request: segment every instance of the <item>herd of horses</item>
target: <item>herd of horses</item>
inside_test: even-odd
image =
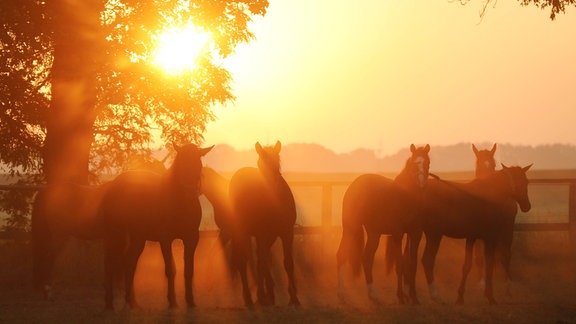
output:
[[[84,187],[69,183],[53,184],[40,191],[34,202],[32,217],[33,272],[35,287],[42,291],[47,299],[52,297],[52,274],[58,253],[69,237],[104,240],[105,305],[109,310],[114,307],[114,286],[116,282],[124,282],[126,305],[132,308],[138,307],[134,290],[134,274],[146,241],[159,241],[164,261],[169,307],[177,307],[175,291],[175,263],[172,251],[172,242],[177,239],[183,240],[185,297],[188,308],[195,306],[192,288],[195,250],[199,241],[199,229],[202,212],[199,196],[203,193],[212,205],[221,243],[230,245],[230,263],[241,279],[244,305],[251,308],[254,304],[248,281],[248,265],[253,263],[253,241],[255,245],[256,302],[261,305],[275,305],[274,284],[271,272],[271,246],[279,237],[283,248],[284,266],[288,280],[289,305],[300,305],[294,275],[293,245],[296,205],[292,191],[282,175],[280,165],[281,142],[271,146],[254,145],[258,156],[257,167],[241,168],[229,179],[202,165],[202,159],[213,147],[201,148],[193,144],[174,147],[177,154],[171,166],[164,173],[141,170],[126,171],[108,183],[95,187]],[[531,165],[496,168],[494,157],[496,145],[490,150],[479,150],[473,145],[477,161],[475,179],[466,183],[446,181],[430,172],[430,146],[410,146],[411,155],[396,178],[392,180],[377,174],[362,174],[350,184],[343,197],[342,214],[342,235],[337,254],[338,296],[345,302],[345,275],[349,268],[356,275],[363,269],[370,300],[378,302],[372,274],[375,253],[382,235],[390,237],[385,249],[388,269],[396,268],[398,303],[418,304],[415,282],[419,244],[424,234],[427,239],[421,261],[432,299],[439,299],[434,279],[435,259],[443,236],[466,240],[465,257],[457,302],[462,304],[467,277],[473,265],[473,255],[476,251],[477,264],[484,265],[485,296],[490,304],[496,303],[493,294],[493,273],[495,257],[498,251],[508,278],[514,222],[518,207],[526,213],[531,207],[527,191],[528,182],[526,174]],[[408,296],[404,294],[403,285],[408,288]]]

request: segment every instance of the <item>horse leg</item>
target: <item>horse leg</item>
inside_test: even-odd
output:
[[[293,230],[291,229],[289,233],[281,237],[283,249],[284,261],[284,267],[288,277],[288,291],[290,298],[289,305],[294,305],[296,306],[301,305],[297,296],[297,290],[295,282],[294,272],[293,249]]]
[[[474,246],[475,239],[469,238],[466,240],[465,257],[465,261],[462,270],[462,276],[460,284],[458,291],[458,297],[456,303],[460,305],[464,304],[463,296],[465,291],[465,287],[466,281],[472,267],[473,250]]]
[[[53,300],[53,274],[56,261],[60,253],[70,238],[62,233],[59,235],[55,235],[51,232],[41,233],[42,237],[36,237],[37,242],[34,242],[34,278],[36,288],[41,290],[46,300]]]
[[[124,252],[124,237],[114,236],[112,235],[105,238],[105,259],[104,257],[105,264],[105,308],[111,310],[113,309],[114,298],[113,293],[115,280],[122,270],[123,271],[121,257]]]
[[[366,283],[368,288],[368,296],[371,301],[375,303],[379,303],[379,301],[373,285],[373,275],[372,271],[374,260],[374,256],[379,244],[380,234],[368,232],[367,237],[367,241],[364,249],[363,258],[363,265]]]
[[[142,239],[135,239],[134,237],[130,237],[126,254],[126,264],[124,265],[125,277],[125,299],[126,303],[130,308],[134,309],[139,307],[136,301],[134,289],[134,278],[138,260],[141,254],[144,249],[146,240]]]
[[[408,237],[410,248],[408,251],[409,252],[408,277],[409,293],[412,304],[416,305],[420,303],[417,297],[415,281],[417,269],[417,265],[418,249],[422,236],[422,231],[417,231],[419,232],[409,234]]]
[[[389,244],[393,244],[393,253],[395,257],[396,261],[395,262],[396,266],[397,284],[397,296],[399,304],[405,304],[404,294],[403,289],[403,278],[406,274],[405,273],[405,259],[402,252],[402,240],[403,234],[397,236],[393,235],[389,241]]]
[[[192,278],[194,275],[194,253],[196,253],[196,249],[200,235],[200,233],[196,229],[193,234],[188,238],[184,240],[184,287],[186,298],[186,303],[189,308],[196,307],[196,305],[194,302],[194,296],[192,292]]]
[[[441,241],[442,236],[434,235],[430,235],[428,232],[426,235],[426,244],[422,259],[422,262],[425,274],[429,289],[430,296],[434,302],[440,302],[438,294],[437,288],[434,281],[434,270],[435,260]]]
[[[479,285],[484,285],[484,265],[485,267],[484,258],[484,245],[483,241],[477,241],[479,242],[475,242],[474,249],[475,262],[476,268],[478,271],[478,281]]]
[[[484,241],[485,247],[485,254],[486,264],[485,273],[486,279],[485,292],[485,296],[488,300],[490,305],[496,304],[493,294],[493,281],[494,259],[496,246],[496,242],[489,240]]]
[[[175,262],[173,257],[172,248],[172,241],[168,240],[160,242],[161,249],[165,265],[165,274],[167,279],[168,287],[168,292],[167,296],[170,308],[176,308],[177,306],[175,291]]]
[[[512,278],[510,270],[511,256],[511,249],[513,237],[513,231],[511,230],[505,234],[501,244],[497,246],[497,247],[501,254],[501,262],[505,273],[506,285],[506,295],[511,296],[510,286],[512,281]],[[513,228],[514,224],[512,223],[509,227]]]
[[[240,276],[242,287],[242,292],[245,305],[247,308],[251,308],[254,306],[248,282],[247,275],[247,265],[249,257],[248,256],[251,252],[251,242],[250,237],[239,238],[233,237],[231,247],[231,254],[232,264],[234,269],[238,271]]]
[[[266,306],[274,304],[273,280],[270,271],[271,252],[270,250],[272,243],[268,238],[256,238],[257,250],[257,302],[262,305]]]

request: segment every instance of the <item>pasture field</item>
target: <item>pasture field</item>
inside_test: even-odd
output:
[[[214,236],[203,236],[196,254],[195,293],[197,309],[185,310],[182,283],[182,248],[179,240],[174,243],[177,266],[177,297],[181,307],[172,311],[167,308],[165,281],[159,245],[152,243],[148,244],[139,263],[135,289],[142,309],[132,310],[124,308],[121,288],[117,290],[116,311],[104,311],[103,262],[100,242],[71,241],[61,256],[56,267],[54,300],[46,301],[31,287],[31,265],[29,244],[22,242],[4,243],[0,248],[0,323],[361,323],[389,322],[393,323],[576,323],[576,253],[569,248],[567,232],[518,232],[515,238],[512,265],[514,280],[510,287],[511,295],[506,294],[502,271],[496,270],[495,297],[500,304],[491,307],[483,297],[476,270],[471,273],[463,306],[454,305],[463,257],[463,241],[444,238],[438,257],[436,271],[438,286],[444,303],[436,304],[429,298],[423,274],[420,266],[417,279],[417,287],[421,305],[397,305],[394,274],[385,274],[384,256],[385,238],[376,254],[375,282],[382,303],[376,306],[368,300],[363,279],[350,276],[346,282],[346,303],[341,303],[336,295],[337,289],[335,255],[340,233],[327,238],[320,235],[298,235],[295,241],[296,276],[301,307],[289,307],[285,275],[281,266],[281,253],[279,241],[274,246],[274,276],[276,280],[276,306],[249,310],[243,307],[239,282],[231,277],[224,261],[226,251],[219,247]]]
[[[463,307],[455,305],[464,249],[463,240],[443,239],[438,256],[435,270],[438,287],[444,303],[435,303],[429,298],[421,264],[417,276],[417,290],[421,305],[398,305],[395,296],[395,275],[385,273],[384,254],[386,239],[382,238],[374,269],[376,289],[380,295],[381,305],[372,304],[367,297],[367,290],[362,277],[348,277],[346,283],[346,302],[342,303],[337,296],[336,251],[341,235],[340,222],[341,198],[347,186],[339,185],[332,188],[331,224],[335,228],[323,234],[296,235],[295,240],[296,276],[301,307],[289,307],[285,275],[282,266],[280,241],[274,244],[274,275],[276,283],[276,306],[247,310],[243,306],[239,281],[230,275],[226,262],[228,250],[219,246],[213,233],[202,235],[196,255],[194,286],[197,309],[189,310],[184,308],[182,249],[180,241],[173,243],[177,265],[177,295],[180,307],[174,310],[167,309],[164,269],[158,244],[148,243],[139,263],[136,279],[136,294],[142,309],[132,310],[124,308],[122,292],[118,287],[115,311],[104,311],[103,262],[101,242],[71,240],[58,260],[55,271],[55,294],[53,300],[47,301],[31,287],[32,265],[29,241],[0,241],[0,323],[377,323],[576,323],[576,252],[565,231],[534,232],[516,232],[513,246],[511,294],[507,294],[502,271],[497,268],[494,288],[497,305],[490,306],[484,298],[477,269],[473,269],[469,278]],[[534,185],[529,188],[533,210],[526,214],[519,213],[517,222],[567,222],[568,187],[563,185]],[[321,226],[322,186],[293,186],[298,208],[297,226]],[[356,174],[288,174],[288,181],[325,181],[350,182]],[[531,178],[576,178],[574,172],[531,172]],[[205,200],[202,229],[215,229],[211,208]],[[449,179],[470,179],[471,173],[442,175]],[[420,254],[425,243],[423,238]]]

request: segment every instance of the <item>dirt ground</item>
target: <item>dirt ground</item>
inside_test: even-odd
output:
[[[219,248],[214,237],[203,237],[196,254],[196,268],[194,287],[197,309],[186,310],[183,293],[182,262],[177,263],[177,283],[179,308],[174,310],[167,309],[166,292],[160,249],[154,242],[148,245],[141,258],[136,279],[136,294],[142,309],[131,310],[124,307],[122,291],[117,290],[116,311],[104,311],[103,269],[101,246],[98,242],[72,241],[60,257],[55,272],[55,295],[52,301],[43,300],[42,295],[32,289],[30,252],[28,243],[3,242],[0,248],[0,323],[371,323],[375,322],[408,323],[576,323],[576,254],[571,249],[567,233],[559,232],[541,233],[516,233],[512,266],[514,280],[510,287],[511,294],[507,295],[501,271],[496,271],[495,294],[498,304],[491,307],[484,298],[477,271],[473,270],[468,283],[463,306],[454,305],[463,257],[463,241],[444,239],[440,249],[436,269],[437,283],[444,303],[435,303],[430,299],[421,267],[418,272],[417,283],[420,305],[398,305],[395,296],[395,277],[385,273],[383,260],[384,238],[376,257],[375,282],[382,304],[376,305],[368,301],[364,279],[349,277],[346,286],[346,302],[342,303],[337,296],[335,256],[339,235],[332,237],[313,235],[297,237],[295,242],[296,273],[301,307],[289,307],[285,276],[282,268],[280,242],[274,246],[274,254],[279,257],[274,263],[274,275],[276,279],[276,306],[250,310],[244,309],[238,280],[231,279],[224,261],[226,252]],[[175,243],[176,260],[181,260],[182,254],[181,244]]]

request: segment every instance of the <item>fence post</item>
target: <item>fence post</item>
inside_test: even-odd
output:
[[[576,251],[576,182],[570,182],[569,189],[568,215],[569,229],[569,238],[572,250]]]
[[[321,214],[322,212],[321,220],[323,228],[331,227],[332,223],[332,185],[328,183],[322,184],[322,207]]]
[[[324,183],[322,186],[322,199],[321,216],[322,238],[322,254],[325,256],[328,250],[327,246],[331,237],[332,227],[332,184],[328,183]]]

